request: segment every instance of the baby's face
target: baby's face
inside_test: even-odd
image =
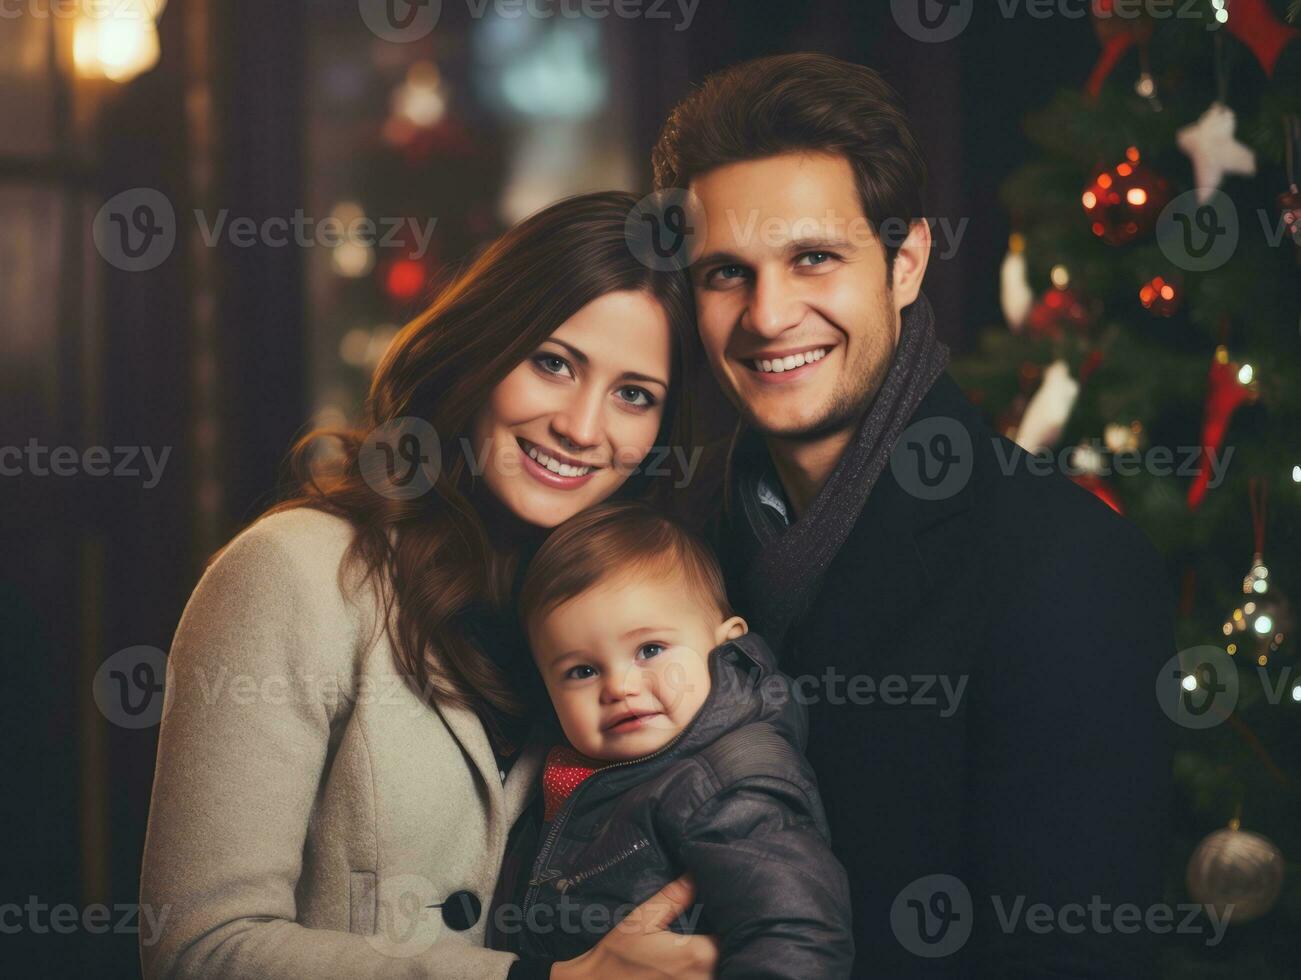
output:
[[[652,583],[646,576],[628,575],[609,576],[592,588],[555,608],[530,627],[530,639],[535,658],[568,741],[579,753],[604,761],[630,760],[657,751],[693,720],[711,688],[707,657],[712,647],[746,632],[745,622],[737,616],[721,622],[719,612],[677,579]]]

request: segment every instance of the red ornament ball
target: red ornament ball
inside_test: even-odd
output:
[[[1026,321],[1032,336],[1054,338],[1060,337],[1066,328],[1084,330],[1091,324],[1092,317],[1080,294],[1075,289],[1054,287],[1046,291],[1035,304]]]
[[[1139,297],[1142,306],[1154,315],[1161,317],[1169,317],[1175,314],[1181,306],[1184,292],[1176,283],[1158,275],[1140,288]]]
[[[1166,180],[1141,163],[1138,148],[1129,147],[1125,160],[1115,166],[1098,172],[1081,197],[1084,210],[1091,220],[1091,231],[1112,246],[1127,244],[1152,231],[1159,215],[1171,198]]]

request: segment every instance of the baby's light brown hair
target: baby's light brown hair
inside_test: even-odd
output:
[[[735,614],[727,598],[723,575],[712,549],[682,525],[638,500],[605,503],[579,513],[554,529],[530,563],[521,588],[518,612],[526,631],[554,609],[612,575],[637,574],[678,578],[701,598],[718,609],[721,622]]]

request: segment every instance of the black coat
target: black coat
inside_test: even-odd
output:
[[[1160,901],[1171,772],[1172,731],[1155,698],[1158,669],[1174,652],[1172,609],[1164,564],[1140,531],[1062,475],[1032,475],[1012,443],[993,434],[947,374],[939,377],[911,421],[948,418],[971,435],[969,476],[957,492],[931,501],[908,491],[915,447],[897,446],[910,456],[882,474],[806,615],[788,631],[778,661],[821,699],[810,707],[808,757],[818,777],[836,854],[849,873],[858,977],[1152,977],[1150,934],[1123,935],[1089,905],[1132,903],[1145,910]],[[734,604],[743,616],[752,601],[740,583],[757,546],[742,499],[735,499],[718,537]],[[1025,911],[1039,902],[1053,910],[1049,931],[1027,929]]]
[[[537,827],[525,819],[517,824],[502,876],[517,878],[512,893],[522,912],[512,915],[499,904],[490,917],[489,944],[532,958],[571,959],[590,948],[633,907],[685,872],[692,872],[703,912],[693,931],[718,935],[722,945],[720,977],[808,980],[849,977],[853,954],[846,876],[829,849],[824,816],[812,771],[801,753],[807,729],[804,709],[776,668],[773,655],[759,635],[749,634],[716,647],[709,655],[711,690],[693,721],[668,745],[644,759],[607,766],[580,783],[549,823]]]

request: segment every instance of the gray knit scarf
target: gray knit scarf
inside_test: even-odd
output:
[[[823,574],[849,535],[877,479],[884,470],[895,445],[918,406],[948,363],[948,350],[935,336],[933,309],[923,293],[917,300],[903,311],[900,338],[890,367],[854,438],[805,513],[786,528],[764,520],[757,499],[758,482],[765,468],[772,466],[761,437],[748,428],[737,436],[732,463],[734,477],[729,480],[741,500],[731,500],[737,518],[748,521],[760,547],[744,576],[750,625],[767,639],[773,649],[781,649],[787,631],[807,611],[818,592]]]

